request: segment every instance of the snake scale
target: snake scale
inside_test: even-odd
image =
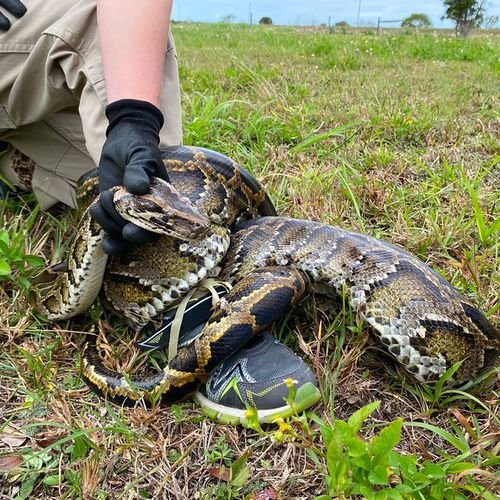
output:
[[[136,198],[120,188],[115,193],[115,204],[124,218],[162,235],[157,241],[140,246],[107,262],[100,244],[104,234],[88,213],[88,201],[80,201],[84,210],[74,243],[70,249],[67,268],[36,290],[38,310],[50,320],[67,318],[85,311],[94,300],[102,287],[105,298],[136,330],[153,320],[206,277],[216,277],[232,284],[233,288],[217,305],[199,337],[182,349],[163,369],[153,375],[129,377],[104,367],[94,340],[88,341],[82,363],[82,376],[91,388],[114,401],[132,403],[138,399],[174,401],[190,394],[217,364],[244,345],[251,337],[282,317],[293,306],[313,292],[347,297],[350,304],[371,327],[383,348],[420,381],[433,382],[456,362],[463,362],[453,378],[463,381],[471,378],[486,366],[496,362],[500,349],[499,332],[469,300],[429,267],[402,248],[374,238],[317,222],[275,216],[274,207],[263,189],[245,170],[223,155],[202,148],[172,147],[164,151],[164,161],[174,188],[160,180],[154,182],[151,194]],[[82,200],[95,198],[96,172],[83,176],[78,185]]]

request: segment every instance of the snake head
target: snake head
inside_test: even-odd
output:
[[[210,221],[208,217],[197,209],[195,205],[187,198],[181,195],[175,187],[160,178],[152,178],[150,191],[144,195],[134,195],[130,193],[122,186],[115,191],[113,199],[116,210],[126,220],[140,227],[157,234],[171,236],[183,240],[193,240],[200,239],[207,235],[210,227]]]

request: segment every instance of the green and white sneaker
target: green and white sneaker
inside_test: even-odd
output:
[[[288,348],[276,340],[269,330],[258,335],[245,346],[222,363],[212,372],[207,382],[202,385],[194,396],[194,400],[199,403],[206,415],[223,423],[236,425],[240,424],[249,425],[257,419],[262,423],[269,423],[302,411],[316,403],[321,396],[313,373],[303,360]],[[212,296],[211,293],[189,300],[178,322],[176,309],[166,311],[163,316],[161,328],[145,327],[144,336],[138,344],[141,349],[163,349],[173,343],[175,348],[181,348],[191,343],[200,335],[204,325],[211,315]],[[215,286],[213,291],[221,297],[227,292],[226,287]],[[173,332],[176,321],[177,333]]]
[[[247,424],[256,417],[260,423],[269,423],[302,411],[314,405],[321,397],[314,374],[302,359],[273,337],[270,331],[265,331],[219,365],[194,395],[194,400],[199,403],[206,415],[223,423],[234,425]]]

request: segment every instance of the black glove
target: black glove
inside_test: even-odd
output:
[[[133,194],[141,195],[149,191],[151,177],[160,177],[168,182],[168,176],[164,166],[159,148],[159,133],[164,121],[161,111],[149,102],[130,99],[123,99],[109,104],[105,110],[109,123],[106,133],[107,139],[103,147],[99,167],[99,189],[101,193],[100,202],[91,208],[91,213],[95,220],[101,225],[108,235],[103,244],[106,253],[113,254],[124,252],[133,243],[143,243],[157,239],[156,235],[124,220],[115,210],[113,202],[113,194],[109,189],[115,186],[123,186]]]
[[[6,9],[9,13],[18,18],[22,17],[26,12],[26,8],[22,2],[18,0],[0,0],[0,6]],[[11,26],[9,19],[0,12],[0,30],[7,31]]]

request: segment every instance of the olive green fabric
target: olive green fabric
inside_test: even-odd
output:
[[[107,123],[104,113],[106,93],[96,22],[96,0],[23,0],[27,8],[27,14],[18,20],[1,10],[12,22],[12,28],[6,32],[0,31],[0,140],[8,142],[35,162],[31,186],[43,208],[47,208],[59,201],[74,207],[74,186],[79,176],[97,165],[104,140]],[[165,58],[164,79],[160,107],[166,119],[160,135],[161,146],[180,144],[182,139],[180,97],[175,46],[171,35]],[[0,174],[16,184],[16,176],[13,170],[9,153],[0,156]]]

